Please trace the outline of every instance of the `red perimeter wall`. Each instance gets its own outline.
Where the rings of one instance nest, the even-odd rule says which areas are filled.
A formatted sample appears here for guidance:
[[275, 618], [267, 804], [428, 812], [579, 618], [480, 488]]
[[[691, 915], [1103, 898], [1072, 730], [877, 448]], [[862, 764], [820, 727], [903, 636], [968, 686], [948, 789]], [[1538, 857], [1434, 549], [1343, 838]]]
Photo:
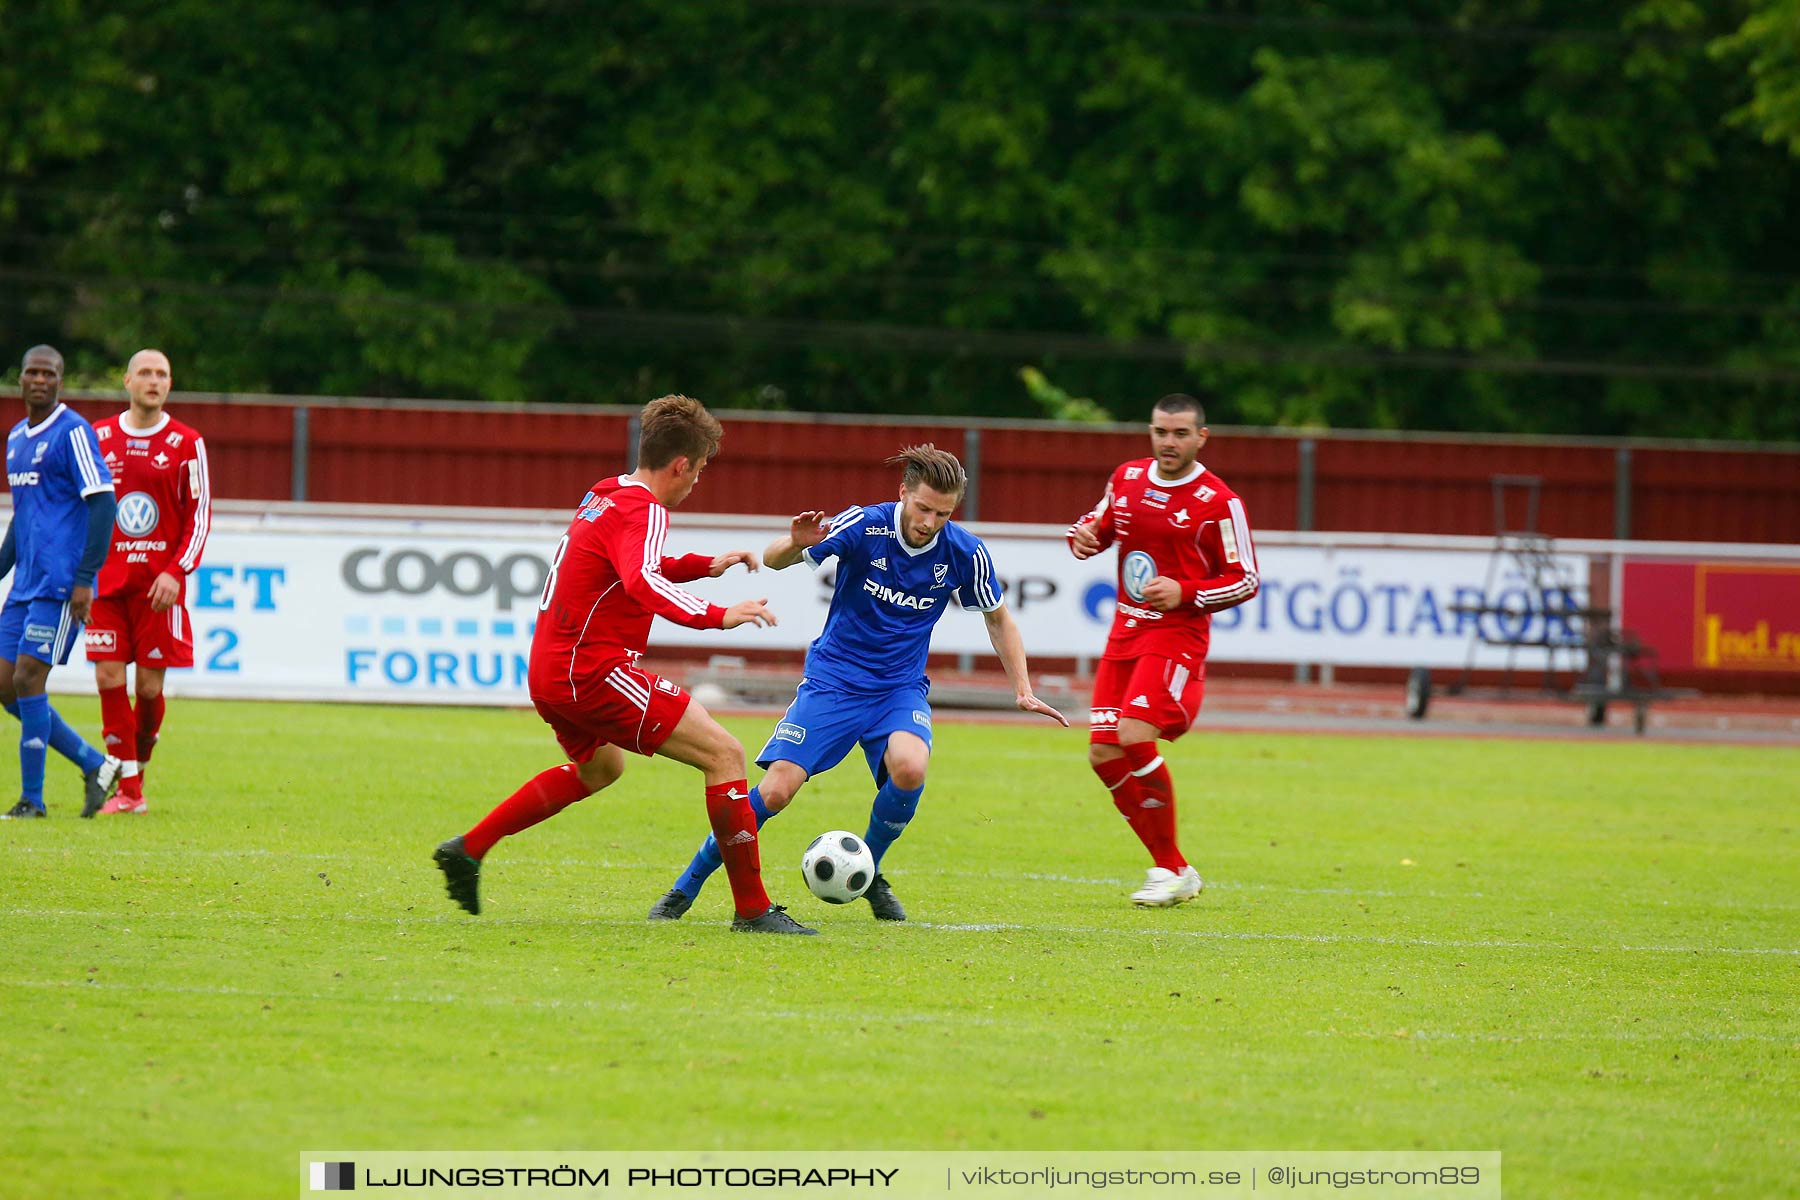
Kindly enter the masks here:
[[[1241, 493], [1257, 528], [1489, 535], [1495, 531], [1492, 476], [1535, 476], [1543, 479], [1539, 529], [1559, 537], [1613, 537], [1622, 525], [1636, 539], [1778, 543], [1800, 541], [1800, 448], [1735, 448], [1664, 443], [1273, 431], [1224, 427], [1215, 430], [1202, 459]], [[633, 413], [626, 409], [224, 397], [176, 394], [170, 410], [205, 434], [218, 498], [541, 508], [573, 507], [593, 479], [626, 467]], [[703, 511], [780, 514], [883, 500], [897, 489], [896, 473], [881, 461], [905, 443], [930, 440], [977, 465], [972, 493], [978, 520], [1062, 524], [1092, 506], [1117, 462], [1147, 453], [1147, 436], [1129, 427], [836, 418], [725, 412], [726, 440], [691, 506]], [[70, 398], [90, 420], [119, 410], [118, 399]], [[304, 497], [295, 495], [296, 434], [304, 431]], [[1506, 524], [1518, 529], [1525, 519], [1523, 493], [1512, 493]], [[0, 401], [9, 426], [24, 414], [15, 394]], [[1311, 456], [1310, 498], [1302, 467]]]

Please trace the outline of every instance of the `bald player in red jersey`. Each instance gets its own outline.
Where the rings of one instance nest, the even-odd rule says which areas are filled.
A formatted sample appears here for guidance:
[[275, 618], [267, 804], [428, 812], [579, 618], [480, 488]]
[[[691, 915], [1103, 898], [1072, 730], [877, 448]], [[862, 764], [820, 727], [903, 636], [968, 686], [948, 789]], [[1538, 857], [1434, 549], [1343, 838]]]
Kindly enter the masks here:
[[1153, 859], [1146, 881], [1130, 898], [1139, 906], [1167, 907], [1191, 900], [1204, 884], [1178, 848], [1173, 781], [1156, 747], [1156, 739], [1176, 740], [1190, 728], [1201, 707], [1211, 614], [1243, 603], [1256, 595], [1259, 583], [1250, 529], [1241, 498], [1196, 459], [1208, 436], [1202, 405], [1192, 396], [1173, 394], [1155, 403], [1150, 428], [1154, 457], [1123, 463], [1113, 472], [1100, 503], [1071, 527], [1067, 536], [1074, 556], [1085, 560], [1116, 544], [1119, 551], [1116, 614], [1095, 680], [1091, 714], [1090, 764]]
[[451, 898], [473, 915], [479, 913], [479, 863], [500, 839], [528, 828], [616, 781], [624, 770], [624, 751], [669, 757], [703, 771], [706, 811], [723, 856], [736, 908], [734, 931], [813, 934], [769, 901], [761, 880], [756, 820], [750, 805], [743, 748], [681, 686], [639, 668], [654, 615], [697, 629], [776, 624], [764, 600], [746, 600], [724, 609], [682, 589], [678, 583], [720, 574], [740, 562], [753, 571], [761, 564], [746, 551], [672, 558], [662, 555], [669, 510], [686, 499], [723, 436], [720, 424], [697, 400], [675, 394], [654, 400], [642, 410], [637, 471], [594, 483], [551, 557], [529, 660], [528, 687], [538, 712], [554, 732], [570, 763], [539, 773], [466, 833], [442, 843], [433, 854]]
[[[119, 792], [99, 810], [102, 814], [146, 813], [143, 770], [156, 746], [165, 711], [164, 682], [167, 669], [194, 666], [192, 623], [185, 605], [185, 582], [199, 566], [210, 530], [210, 470], [200, 432], [167, 414], [165, 407], [172, 385], [171, 363], [161, 351], [145, 348], [130, 358], [124, 380], [130, 403], [126, 412], [95, 422], [97, 443], [113, 476], [119, 501], [109, 554], [97, 578], [95, 601], [85, 634], [86, 654], [95, 667], [107, 752], [123, 760]], [[134, 689], [128, 693], [126, 667], [135, 663]]]

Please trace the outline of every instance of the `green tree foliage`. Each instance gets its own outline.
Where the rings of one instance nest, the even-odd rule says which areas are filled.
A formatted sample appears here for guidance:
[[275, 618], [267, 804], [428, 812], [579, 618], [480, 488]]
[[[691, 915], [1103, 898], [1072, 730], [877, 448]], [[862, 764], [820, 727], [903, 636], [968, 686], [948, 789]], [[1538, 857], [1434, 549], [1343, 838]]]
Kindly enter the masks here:
[[528, 0], [516, 5], [185, 0], [0, 0], [0, 324], [11, 346], [55, 340], [79, 369], [109, 373], [141, 344], [165, 346], [188, 388], [628, 402], [679, 388], [721, 406], [1033, 416], [1045, 395], [1022, 375], [1135, 420], [1164, 391], [1205, 390], [1223, 422], [1800, 438], [1800, 163], [1800, 1], [1610, 0], [1578, 7], [1525, 0], [1036, 4], [1035, 0]]

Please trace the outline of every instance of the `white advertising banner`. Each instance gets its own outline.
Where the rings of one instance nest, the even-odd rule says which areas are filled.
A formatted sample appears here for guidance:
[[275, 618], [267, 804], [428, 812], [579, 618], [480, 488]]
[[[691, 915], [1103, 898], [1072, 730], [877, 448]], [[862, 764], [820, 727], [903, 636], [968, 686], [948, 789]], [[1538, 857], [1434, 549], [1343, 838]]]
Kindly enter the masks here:
[[[527, 663], [537, 607], [561, 524], [521, 522], [259, 520], [221, 515], [187, 595], [197, 648], [194, 671], [170, 673], [170, 690], [195, 694], [481, 703], [524, 703]], [[1490, 555], [1477, 550], [1259, 544], [1262, 590], [1250, 603], [1215, 617], [1212, 659], [1227, 662], [1297, 662], [1405, 667], [1461, 665], [1468, 653], [1478, 618], [1456, 608], [1496, 604], [1521, 612], [1544, 609], [1517, 571], [1498, 570], [1489, 588]], [[1035, 656], [1099, 656], [1115, 609], [1112, 552], [1083, 564], [1069, 556], [1060, 533], [1007, 527], [986, 536], [1028, 651]], [[829, 568], [816, 574], [802, 564], [781, 572], [734, 570], [687, 586], [718, 604], [765, 597], [781, 621], [776, 628], [697, 631], [658, 621], [651, 646], [710, 646], [723, 654], [755, 647], [801, 651], [819, 631], [830, 599]], [[668, 554], [764, 548], [781, 524], [678, 516], [666, 542]], [[992, 655], [981, 615], [952, 609], [937, 626], [934, 650]], [[1534, 616], [1507, 621], [1505, 632], [1526, 638], [1572, 636]], [[75, 660], [52, 675], [60, 691], [92, 686], [78, 649]], [[1585, 589], [1587, 559], [1575, 555], [1559, 563]], [[1481, 647], [1477, 665], [1505, 665], [1505, 648]], [[1499, 633], [1501, 617], [1482, 617], [1484, 629]]]

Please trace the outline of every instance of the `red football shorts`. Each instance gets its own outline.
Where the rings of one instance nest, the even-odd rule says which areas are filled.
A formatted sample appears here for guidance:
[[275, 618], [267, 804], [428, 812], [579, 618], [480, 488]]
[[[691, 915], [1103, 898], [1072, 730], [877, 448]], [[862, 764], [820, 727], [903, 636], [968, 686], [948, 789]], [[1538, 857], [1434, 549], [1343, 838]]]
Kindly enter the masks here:
[[571, 762], [588, 763], [601, 745], [612, 744], [645, 756], [653, 756], [673, 731], [692, 700], [690, 695], [675, 682], [622, 663], [600, 679], [585, 682], [572, 700], [564, 700], [566, 684], [557, 686], [558, 698], [548, 699], [534, 696], [534, 704], [542, 719], [549, 724]]
[[1204, 688], [1204, 661], [1191, 664], [1162, 657], [1146, 656], [1133, 659], [1103, 659], [1096, 672], [1090, 717], [1090, 742], [1094, 744], [1119, 745], [1118, 725], [1121, 718], [1135, 718], [1155, 726], [1161, 739], [1173, 740], [1186, 733], [1200, 713]]
[[143, 595], [115, 595], [94, 600], [84, 636], [87, 659], [91, 662], [126, 662], [149, 668], [190, 668], [194, 663], [191, 621], [184, 605], [177, 604], [160, 613], [152, 611], [148, 597]]

